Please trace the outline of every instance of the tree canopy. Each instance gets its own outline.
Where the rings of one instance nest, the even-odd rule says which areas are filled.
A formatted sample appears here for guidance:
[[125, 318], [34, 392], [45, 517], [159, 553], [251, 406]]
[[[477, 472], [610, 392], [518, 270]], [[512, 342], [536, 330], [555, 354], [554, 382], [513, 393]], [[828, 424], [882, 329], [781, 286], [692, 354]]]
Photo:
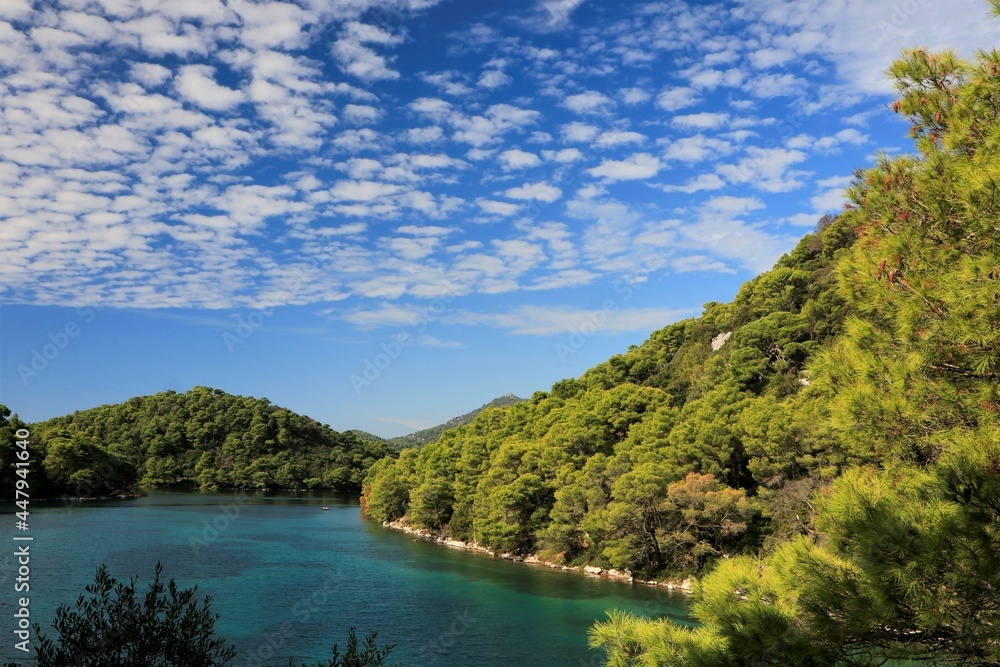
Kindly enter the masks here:
[[[107, 405], [31, 425], [33, 459], [42, 465], [33, 466], [33, 490], [38, 497], [61, 495], [92, 497], [132, 493], [137, 485], [145, 487], [190, 484], [211, 488], [272, 489], [337, 489], [359, 492], [364, 475], [376, 461], [393, 453], [382, 441], [363, 441], [351, 432], [339, 433], [323, 424], [260, 399], [231, 395], [216, 389], [197, 387], [185, 393], [166, 392], [132, 399], [118, 405]], [[13, 437], [0, 442], [4, 477], [12, 476]], [[0, 422], [0, 429], [14, 430], [24, 426], [18, 419], [16, 427]]]

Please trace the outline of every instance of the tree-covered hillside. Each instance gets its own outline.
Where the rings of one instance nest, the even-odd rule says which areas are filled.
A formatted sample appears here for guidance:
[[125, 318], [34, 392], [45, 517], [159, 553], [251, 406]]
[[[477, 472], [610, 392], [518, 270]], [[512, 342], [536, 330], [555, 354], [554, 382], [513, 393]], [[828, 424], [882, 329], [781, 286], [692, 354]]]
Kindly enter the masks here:
[[[331, 428], [262, 399], [234, 396], [213, 388], [198, 387], [181, 394], [170, 391], [75, 413], [30, 426], [34, 462], [32, 487], [35, 495], [72, 495], [97, 496], [131, 492], [137, 485], [152, 487], [186, 483], [212, 488], [264, 489], [268, 488], [360, 490], [363, 477], [374, 462], [392, 452], [381, 442], [361, 442], [354, 434], [334, 432]], [[12, 438], [3, 439], [4, 477], [11, 476]], [[10, 430], [23, 426], [14, 417], [1, 427]]]
[[894, 110], [910, 118], [919, 155], [882, 159], [875, 167], [858, 173], [849, 194], [854, 206], [841, 218], [858, 232], [859, 240], [837, 265], [840, 287], [851, 313], [842, 332], [808, 364], [832, 438], [857, 463], [815, 499], [811, 533], [759, 554], [725, 561], [707, 575], [696, 592], [694, 614], [703, 626], [696, 631], [616, 613], [593, 630], [592, 643], [608, 650], [609, 664], [714, 667], [741, 665], [877, 666], [895, 658], [910, 664], [1000, 666], [1000, 95], [1000, 52], [981, 53], [975, 63], [916, 49], [891, 67], [900, 95]]
[[938, 665], [1000, 665], [1000, 52], [982, 53], [975, 64], [919, 50], [910, 52], [890, 70], [901, 95], [893, 110], [911, 119], [918, 155], [881, 158], [873, 168], [857, 171], [846, 213], [823, 222], [771, 270], [746, 284], [731, 304], [707, 303], [703, 315], [656, 331], [644, 344], [508, 409], [486, 411], [468, 426], [444, 433], [438, 442], [375, 464], [365, 484], [366, 511], [378, 520], [402, 520], [502, 551], [620, 568], [648, 575], [704, 574], [693, 599], [697, 630], [616, 613], [592, 632], [592, 644], [608, 652], [608, 664], [721, 667], [748, 665], [868, 666], [895, 659]]
[[588, 371], [579, 379], [564, 380], [526, 402], [482, 412], [470, 425], [445, 432], [437, 442], [375, 465], [364, 495], [368, 513], [381, 520], [405, 519], [417, 526], [434, 529], [502, 552], [535, 553], [573, 563], [594, 563], [643, 573], [692, 572], [718, 556], [755, 548], [769, 535], [793, 535], [808, 529], [795, 519], [810, 490], [836, 475], [850, 458], [807, 407], [815, 403], [804, 366], [812, 353], [840, 332], [847, 310], [832, 267], [855, 238], [851, 225], [829, 216], [771, 271], [746, 284], [731, 304], [708, 303], [703, 317], [679, 322], [654, 333], [645, 343]]

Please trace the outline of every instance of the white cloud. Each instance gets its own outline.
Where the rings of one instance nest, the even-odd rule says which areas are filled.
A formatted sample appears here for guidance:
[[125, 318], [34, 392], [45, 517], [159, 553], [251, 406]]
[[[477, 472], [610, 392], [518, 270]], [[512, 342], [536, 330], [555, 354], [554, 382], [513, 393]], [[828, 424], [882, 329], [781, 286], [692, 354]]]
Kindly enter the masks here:
[[790, 224], [809, 227], [815, 226], [820, 217], [827, 213], [834, 213], [842, 210], [846, 201], [845, 190], [853, 180], [853, 176], [837, 176], [816, 181], [818, 192], [809, 199], [812, 207], [812, 212], [796, 214], [788, 217], [786, 221]]
[[503, 202], [481, 198], [476, 200], [477, 206], [485, 212], [490, 214], [504, 216], [512, 216], [521, 209], [521, 205], [507, 202]]
[[380, 141], [381, 135], [377, 132], [368, 128], [344, 131], [335, 136], [331, 142], [333, 146], [342, 150], [354, 153], [380, 148]]
[[370, 310], [355, 310], [347, 312], [339, 317], [361, 329], [370, 329], [384, 327], [408, 327], [413, 326], [420, 321], [421, 313], [417, 308], [407, 307], [394, 304], [382, 303], [378, 308]]
[[720, 214], [726, 216], [740, 216], [746, 213], [764, 208], [764, 204], [759, 198], [751, 197], [717, 196], [706, 201], [702, 206], [702, 211], [714, 214]]
[[558, 289], [583, 286], [591, 283], [599, 277], [596, 273], [583, 269], [566, 269], [551, 275], [544, 276], [538, 279], [525, 289], [536, 291]]
[[159, 86], [166, 82], [172, 75], [169, 69], [159, 64], [144, 62], [132, 62], [129, 69], [132, 79], [142, 84], [147, 88], [151, 88]]
[[465, 83], [464, 77], [461, 73], [451, 70], [443, 72], [431, 74], [424, 73], [421, 78], [425, 81], [440, 88], [444, 92], [449, 95], [456, 96], [465, 96], [472, 92], [472, 88]]
[[[763, 203], [755, 198], [723, 196], [710, 199], [698, 210], [696, 222], [675, 226], [678, 233], [677, 247], [708, 253], [717, 258], [736, 260], [744, 267], [755, 272], [763, 271], [771, 267], [775, 261], [797, 241], [795, 237], [768, 233], [764, 225], [748, 223], [740, 219], [745, 214], [763, 209]], [[689, 265], [686, 270], [694, 270]]]
[[352, 158], [343, 163], [337, 163], [337, 167], [348, 174], [352, 179], [366, 179], [370, 178], [384, 170], [384, 165], [380, 162], [374, 159], [368, 158]]
[[743, 82], [744, 78], [743, 72], [736, 68], [732, 68], [727, 70], [710, 69], [694, 69], [690, 70], [686, 73], [689, 83], [697, 89], [706, 90], [713, 90], [721, 86], [728, 87], [734, 87], [739, 85]]
[[531, 200], [549, 203], [556, 201], [561, 197], [562, 191], [557, 187], [545, 182], [535, 182], [512, 188], [506, 190], [504, 194], [509, 198], [519, 200]]
[[704, 191], [718, 190], [726, 186], [726, 182], [717, 175], [713, 174], [702, 174], [679, 185], [668, 185], [663, 187], [664, 192], [681, 192], [689, 194]]
[[650, 178], [656, 175], [663, 166], [658, 158], [648, 153], [637, 153], [624, 160], [603, 160], [599, 166], [587, 170], [592, 175], [609, 181], [640, 180]]
[[[883, 74], [902, 50], [919, 44], [933, 51], [952, 48], [969, 57], [978, 48], [990, 49], [996, 44], [996, 25], [986, 18], [986, 6], [978, 0], [959, 0], [955, 2], [871, 3], [864, 0], [846, 0], [836, 5], [818, 0], [807, 0], [790, 13], [784, 0], [740, 0], [740, 13], [764, 33], [775, 34], [774, 49], [793, 52], [798, 60], [810, 57], [826, 59], [834, 64], [840, 87], [867, 94], [885, 95], [892, 91], [892, 84]], [[764, 54], [761, 65], [766, 64], [769, 54]]]
[[345, 72], [367, 81], [399, 78], [399, 72], [389, 67], [387, 58], [377, 53], [366, 45], [394, 46], [403, 42], [402, 37], [390, 33], [377, 26], [351, 21], [346, 24], [339, 37], [332, 45], [331, 52]]
[[560, 133], [566, 141], [577, 143], [583, 143], [591, 141], [599, 134], [600, 130], [595, 126], [577, 122], [572, 122], [561, 126]]
[[338, 200], [367, 202], [400, 192], [402, 188], [397, 185], [367, 180], [354, 180], [350, 181], [338, 181], [331, 189], [331, 194]]
[[699, 113], [677, 116], [673, 117], [673, 124], [685, 129], [696, 129], [700, 130], [711, 129], [716, 129], [726, 124], [729, 119], [729, 114], [722, 112], [701, 112]]
[[436, 98], [421, 97], [411, 102], [409, 106], [413, 111], [431, 118], [437, 120], [443, 119], [451, 110], [451, 105], [449, 102]]
[[693, 106], [702, 100], [694, 89], [686, 87], [667, 88], [657, 96], [656, 103], [659, 108], [668, 111], [675, 111]]
[[746, 156], [734, 164], [721, 165], [716, 171], [728, 181], [735, 184], [749, 184], [760, 190], [773, 193], [791, 191], [801, 187], [805, 184], [801, 179], [809, 173], [801, 170], [789, 170], [790, 167], [805, 160], [807, 156], [802, 151], [782, 148], [771, 148], [749, 147], [746, 152]]
[[567, 148], [556, 151], [548, 150], [542, 152], [543, 156], [546, 160], [567, 164], [578, 161], [583, 160], [584, 156], [580, 150], [575, 148]]
[[796, 57], [794, 51], [786, 48], [782, 49], [771, 47], [766, 47], [755, 50], [749, 54], [750, 61], [755, 68], [760, 69], [769, 69], [773, 67], [783, 65], [791, 61]]
[[343, 118], [348, 122], [357, 124], [372, 123], [378, 121], [381, 117], [382, 113], [380, 109], [369, 105], [348, 104], [342, 109]]
[[245, 98], [244, 92], [220, 85], [214, 79], [215, 69], [207, 66], [185, 66], [181, 70], [175, 84], [178, 91], [184, 98], [202, 108], [215, 111], [223, 111], [231, 109], [241, 103]]
[[404, 136], [407, 142], [418, 144], [431, 143], [442, 140], [445, 134], [440, 126], [436, 126], [426, 126], [428, 127], [412, 128], [407, 129]]
[[518, 149], [511, 149], [500, 153], [499, 159], [504, 171], [509, 171], [523, 169], [537, 166], [541, 164], [541, 160], [536, 154]]
[[869, 142], [869, 136], [864, 134], [853, 128], [846, 128], [832, 135], [821, 137], [815, 137], [805, 134], [797, 135], [787, 140], [785, 144], [788, 148], [805, 150], [810, 149], [825, 153], [837, 153], [843, 145], [858, 146], [863, 145]]
[[0, 18], [11, 20], [16, 20], [24, 18], [28, 16], [32, 10], [32, 3], [28, 0], [8, 0], [0, 6]]
[[576, 8], [586, 0], [538, 0], [531, 16], [524, 20], [524, 24], [529, 28], [540, 31], [549, 31], [561, 29], [569, 25], [570, 19]]
[[600, 92], [592, 90], [566, 97], [561, 103], [562, 106], [576, 113], [581, 114], [602, 113], [606, 111], [608, 107], [614, 104], [612, 99]]
[[512, 78], [501, 70], [486, 70], [481, 75], [478, 81], [478, 86], [484, 88], [492, 90], [508, 85], [512, 82]]
[[663, 153], [664, 158], [668, 160], [677, 160], [689, 163], [700, 162], [717, 157], [727, 155], [733, 152], [735, 148], [729, 141], [715, 137], [708, 137], [702, 134], [697, 134], [692, 136], [678, 139], [669, 143]]
[[536, 122], [540, 116], [539, 112], [504, 103], [491, 105], [483, 114], [469, 117], [458, 115], [452, 115], [451, 121], [457, 128], [453, 136], [456, 141], [467, 143], [477, 147], [498, 142], [506, 132], [521, 130]]
[[572, 333], [581, 329], [609, 335], [640, 331], [653, 331], [693, 313], [687, 309], [637, 308], [619, 308], [609, 313], [600, 309], [588, 309], [551, 305], [544, 306], [522, 305], [516, 309], [501, 313], [462, 313], [454, 318], [456, 323], [472, 325], [484, 325], [507, 330], [516, 335], [543, 336], [554, 336]]
[[431, 255], [440, 244], [440, 240], [432, 237], [399, 237], [384, 240], [384, 245], [390, 253], [406, 260], [415, 261], [422, 260]]
[[[451, 349], [460, 348], [465, 346], [465, 344], [459, 341], [454, 341], [444, 340], [428, 335], [420, 335], [416, 338], [416, 342], [419, 346]], [[425, 422], [421, 422], [421, 424], [426, 424]]]
[[632, 87], [628, 88], [619, 89], [618, 94], [624, 104], [631, 106], [634, 105], [641, 104], [651, 99], [652, 95], [650, 92], [640, 87]]
[[808, 84], [802, 79], [791, 74], [777, 74], [771, 73], [756, 76], [744, 85], [743, 89], [754, 97], [763, 98], [771, 98], [791, 95], [804, 92]]
[[458, 231], [453, 228], [434, 225], [404, 225], [396, 229], [397, 233], [407, 234], [415, 236], [428, 237], [442, 237], [450, 235]]
[[632, 131], [613, 130], [602, 133], [594, 142], [595, 146], [604, 148], [632, 144], [641, 144], [645, 142], [646, 136], [640, 133]]

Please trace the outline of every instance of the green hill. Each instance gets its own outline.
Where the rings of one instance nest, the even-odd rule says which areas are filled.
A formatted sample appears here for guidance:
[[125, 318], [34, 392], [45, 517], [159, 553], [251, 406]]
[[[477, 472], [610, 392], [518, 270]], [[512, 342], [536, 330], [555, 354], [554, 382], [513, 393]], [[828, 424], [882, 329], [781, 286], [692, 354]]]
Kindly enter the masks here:
[[874, 167], [856, 172], [847, 212], [820, 225], [770, 271], [745, 284], [731, 304], [707, 303], [702, 316], [657, 330], [646, 342], [517, 405], [483, 411], [469, 424], [444, 432], [436, 442], [375, 463], [364, 485], [365, 511], [378, 520], [397, 520], [515, 555], [537, 554], [557, 562], [613, 567], [649, 577], [702, 576], [693, 600], [697, 630], [616, 613], [591, 630], [591, 644], [606, 649], [609, 663], [717, 667], [741, 665], [875, 665], [894, 660], [986, 666], [1000, 664], [1000, 187], [1000, 52], [981, 53], [974, 64], [917, 49], [891, 68], [901, 97], [893, 109], [910, 119], [918, 155], [879, 159]]
[[[381, 442], [363, 441], [349, 433], [339, 433], [322, 424], [261, 399], [231, 395], [216, 389], [197, 387], [181, 395], [172, 391], [131, 399], [118, 405], [107, 405], [31, 425], [34, 467], [32, 486], [35, 498], [50, 495], [99, 496], [133, 493], [137, 486], [150, 487], [191, 484], [212, 488], [270, 489], [327, 489], [360, 490], [360, 483], [371, 464], [392, 452]], [[3, 475], [12, 479], [13, 437], [3, 437]], [[4, 408], [0, 430], [13, 432], [23, 425]]]
[[[751, 502], [750, 497], [801, 496], [801, 480], [809, 480], [810, 488], [837, 474], [849, 457], [836, 443], [815, 432], [813, 415], [792, 408], [808, 400], [806, 364], [812, 354], [840, 332], [849, 309], [839, 291], [833, 266], [856, 238], [847, 220], [828, 217], [773, 269], [746, 284], [731, 304], [709, 303], [701, 318], [682, 321], [656, 332], [644, 343], [608, 360], [575, 379], [564, 380], [520, 403], [482, 411], [470, 424], [444, 432], [438, 441], [375, 466], [366, 495], [368, 514], [385, 521], [405, 517], [414, 525], [444, 532], [457, 539], [473, 540], [496, 551], [541, 555], [574, 564], [595, 564], [649, 574], [695, 571], [716, 557], [755, 548], [767, 535], [797, 531], [781, 517], [765, 517], [764, 504]], [[689, 483], [731, 505], [733, 525], [707, 527], [704, 534], [675, 535], [672, 539], [693, 541], [694, 550], [667, 543], [660, 528], [642, 528], [644, 512], [667, 496], [670, 485]], [[790, 418], [800, 411], [801, 423]]]
[[445, 430], [470, 423], [483, 410], [496, 407], [504, 407], [524, 400], [511, 393], [507, 393], [472, 411], [451, 419], [443, 424], [425, 429], [403, 436], [386, 439], [386, 444], [391, 448], [397, 451], [408, 447], [416, 448], [438, 440]]

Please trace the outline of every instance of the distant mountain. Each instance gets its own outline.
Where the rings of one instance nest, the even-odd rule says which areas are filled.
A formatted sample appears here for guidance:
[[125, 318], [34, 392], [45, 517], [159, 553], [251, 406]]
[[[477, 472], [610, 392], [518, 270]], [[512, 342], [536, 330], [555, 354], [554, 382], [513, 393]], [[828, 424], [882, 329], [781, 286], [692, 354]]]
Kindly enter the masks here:
[[418, 448], [429, 443], [436, 441], [445, 430], [470, 423], [484, 410], [488, 408], [508, 406], [525, 400], [509, 392], [495, 399], [470, 412], [454, 418], [442, 424], [422, 430], [403, 436], [385, 439], [363, 431], [351, 431], [361, 442], [383, 442], [390, 448], [397, 451], [407, 448]]

